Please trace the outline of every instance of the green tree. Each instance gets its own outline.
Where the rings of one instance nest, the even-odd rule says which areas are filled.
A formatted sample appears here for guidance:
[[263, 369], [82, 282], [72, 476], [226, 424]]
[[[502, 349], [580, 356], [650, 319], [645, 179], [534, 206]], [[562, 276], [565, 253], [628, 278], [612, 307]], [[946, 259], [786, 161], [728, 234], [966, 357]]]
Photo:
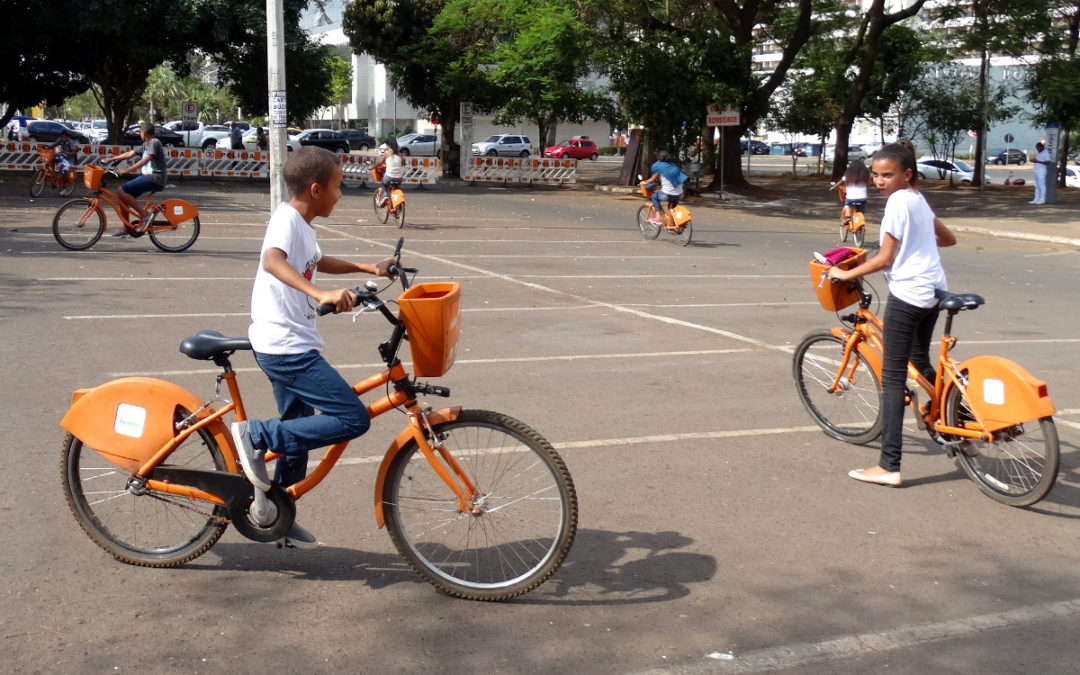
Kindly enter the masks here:
[[179, 111], [182, 100], [182, 90], [181, 81], [169, 62], [153, 68], [148, 75], [144, 95], [148, 105], [148, 114], [147, 119], [154, 122], [164, 122], [179, 116]]
[[[1060, 19], [1047, 33], [1040, 49], [1043, 57], [1032, 69], [1029, 84], [1030, 100], [1038, 106], [1037, 122], [1059, 122], [1062, 127], [1062, 144], [1060, 158], [1069, 156], [1080, 119], [1080, 18], [1080, 1], [1073, 1], [1057, 3], [1056, 10]], [[1066, 162], [1059, 161], [1058, 185], [1064, 187]]]
[[352, 92], [353, 70], [350, 62], [339, 56], [335, 55], [328, 57], [328, 64], [331, 75], [330, 90], [330, 100], [340, 121], [344, 118], [343, 107], [347, 102]]

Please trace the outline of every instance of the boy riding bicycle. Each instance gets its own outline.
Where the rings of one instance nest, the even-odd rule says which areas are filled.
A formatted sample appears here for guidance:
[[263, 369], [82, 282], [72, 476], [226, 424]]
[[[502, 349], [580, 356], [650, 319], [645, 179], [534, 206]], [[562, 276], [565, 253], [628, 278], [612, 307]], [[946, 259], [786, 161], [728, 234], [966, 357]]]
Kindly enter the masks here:
[[56, 149], [57, 151], [54, 162], [56, 170], [60, 173], [65, 174], [71, 169], [73, 163], [77, 161], [79, 146], [65, 131], [61, 131], [56, 142], [47, 147]]
[[670, 156], [668, 152], [661, 150], [656, 154], [656, 160], [650, 168], [651, 173], [650, 177], [641, 182], [641, 186], [647, 189], [654, 189], [659, 182], [660, 189], [653, 191], [651, 198], [654, 210], [649, 222], [656, 224], [662, 224], [664, 211], [662, 205], [662, 199], [666, 199], [670, 208], [674, 208], [678, 203], [684, 192], [683, 185], [688, 178], [677, 165], [670, 161]]
[[[140, 159], [130, 166], [116, 172], [120, 175], [140, 171], [140, 176], [124, 184], [117, 192], [122, 201], [139, 215], [138, 231], [143, 232], [148, 226], [154, 214], [147, 212], [137, 198], [147, 192], [157, 192], [164, 188], [166, 181], [166, 159], [163, 145], [155, 136], [155, 128], [153, 124], [145, 123], [139, 126], [139, 133], [143, 142], [141, 146], [104, 160], [103, 163], [113, 163], [140, 155]], [[120, 230], [111, 236], [117, 237], [129, 236], [128, 227], [121, 226]]]
[[[305, 146], [290, 154], [283, 171], [291, 201], [279, 205], [268, 223], [252, 293], [249, 338], [258, 364], [270, 379], [281, 418], [235, 422], [231, 430], [245, 474], [256, 488], [254, 510], [267, 508], [265, 493], [271, 488], [264, 458], [269, 448], [284, 455], [277, 462], [274, 480], [285, 488], [305, 478], [308, 451], [352, 439], [366, 432], [370, 424], [367, 410], [344, 378], [320, 355], [324, 344], [315, 324], [318, 305], [335, 305], [334, 314], [353, 309], [356, 297], [346, 288], [328, 291], [315, 285], [316, 272], [335, 274], [363, 273], [393, 278], [389, 270], [395, 258], [387, 258], [375, 264], [357, 263], [322, 255], [312, 222], [317, 217], [328, 217], [341, 196], [342, 170], [336, 154], [315, 146]], [[282, 544], [303, 548], [314, 547], [319, 541], [295, 522]]]

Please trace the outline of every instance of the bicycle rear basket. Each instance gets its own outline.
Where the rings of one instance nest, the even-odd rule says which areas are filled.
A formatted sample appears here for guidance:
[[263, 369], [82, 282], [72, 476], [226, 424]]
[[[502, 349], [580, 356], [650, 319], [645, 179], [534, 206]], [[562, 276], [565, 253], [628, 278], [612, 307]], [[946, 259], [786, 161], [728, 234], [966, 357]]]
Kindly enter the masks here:
[[101, 186], [103, 176], [105, 172], [104, 168], [98, 165], [85, 165], [84, 172], [84, 183], [87, 189], [93, 191], [97, 191]]
[[399, 296], [400, 318], [405, 322], [412, 356], [414, 374], [419, 377], [439, 377], [446, 373], [454, 362], [460, 331], [460, 284], [456, 282], [426, 282], [412, 286]]
[[[811, 260], [809, 264], [809, 273], [812, 286], [823, 309], [834, 311], [838, 311], [858, 302], [860, 298], [854, 283], [850, 282], [833, 283], [826, 279], [822, 284], [822, 274], [830, 266], [819, 263], [815, 260]], [[854, 268], [866, 260], [867, 249], [852, 248], [855, 254], [835, 265], [841, 269], [846, 270]]]
[[39, 148], [38, 151], [40, 157], [43, 162], [47, 163], [51, 163], [55, 161], [56, 152], [56, 148]]

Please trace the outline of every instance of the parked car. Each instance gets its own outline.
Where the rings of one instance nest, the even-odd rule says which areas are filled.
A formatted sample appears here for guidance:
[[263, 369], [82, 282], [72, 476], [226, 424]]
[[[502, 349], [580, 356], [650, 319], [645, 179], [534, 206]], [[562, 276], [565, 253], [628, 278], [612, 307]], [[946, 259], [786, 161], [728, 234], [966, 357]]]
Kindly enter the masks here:
[[472, 156], [484, 156], [527, 157], [531, 154], [532, 148], [531, 140], [526, 136], [518, 134], [495, 134], [482, 141], [472, 144], [471, 151]]
[[770, 153], [770, 149], [769, 145], [761, 141], [755, 140], [749, 142], [746, 140], [740, 140], [740, 150], [742, 154], [747, 154], [748, 146], [751, 150], [751, 153], [757, 155], [766, 155]]
[[417, 155], [424, 156], [436, 156], [439, 145], [438, 137], [433, 134], [408, 134], [397, 138], [397, 142], [399, 147], [399, 153], [403, 156]]
[[[954, 159], [938, 159], [931, 156], [923, 156], [917, 160], [916, 165], [917, 175], [920, 180], [931, 179], [950, 180], [965, 184], [970, 184], [974, 176], [974, 168], [962, 161]], [[990, 184], [989, 178], [985, 178], [985, 183]]]
[[1076, 188], [1080, 188], [1080, 171], [1071, 167], [1065, 167], [1066, 174], [1065, 179], [1066, 187]]
[[[848, 149], [848, 161], [861, 160], [865, 161], [869, 156], [863, 146], [855, 144], [849, 144]], [[831, 162], [835, 160], [835, 145], [830, 144], [826, 146], [823, 152], [823, 160]]]
[[50, 143], [54, 142], [58, 139], [61, 132], [66, 132], [71, 139], [81, 144], [90, 144], [89, 138], [81, 132], [70, 128], [56, 121], [50, 120], [31, 120], [27, 122], [27, 132], [31, 140], [41, 143]]
[[215, 147], [221, 138], [228, 138], [230, 129], [221, 125], [207, 125], [201, 122], [172, 121], [162, 125], [166, 128], [182, 135], [185, 141], [185, 145], [192, 147], [198, 147], [204, 150]]
[[883, 143], [869, 143], [865, 144], [860, 144], [864, 152], [866, 157], [869, 157], [879, 150], [883, 147]]
[[[179, 133], [161, 126], [155, 125], [155, 137], [161, 142], [164, 147], [185, 147], [184, 137]], [[136, 124], [126, 128], [120, 144], [135, 146], [140, 146], [143, 142], [139, 133], [139, 129], [140, 125]]]
[[988, 152], [985, 159], [985, 163], [998, 165], [1013, 164], [1021, 165], [1027, 163], [1028, 157], [1026, 151], [1018, 148], [998, 148]]
[[378, 144], [377, 140], [364, 130], [354, 129], [346, 129], [339, 132], [348, 142], [351, 149], [362, 151], [369, 150], [375, 148]]
[[239, 121], [225, 121], [222, 126], [231, 129], [233, 124], [239, 126], [242, 131], [245, 132], [250, 129], [251, 129], [251, 125], [247, 122]]
[[[349, 141], [337, 131], [328, 129], [309, 129], [290, 137], [287, 142], [289, 151], [296, 150], [303, 146], [313, 145], [327, 149], [339, 154], [348, 154], [350, 150]], [[245, 148], [248, 146], [245, 139]], [[222, 146], [219, 141], [219, 148]]]
[[108, 136], [107, 120], [102, 119], [95, 119], [90, 122], [90, 126], [87, 133], [90, 139], [91, 143], [98, 144], [106, 141]]
[[582, 137], [576, 137], [561, 141], [552, 146], [547, 147], [543, 152], [543, 157], [552, 158], [562, 158], [585, 159], [596, 160], [598, 156], [598, 149], [596, 143], [589, 139]]

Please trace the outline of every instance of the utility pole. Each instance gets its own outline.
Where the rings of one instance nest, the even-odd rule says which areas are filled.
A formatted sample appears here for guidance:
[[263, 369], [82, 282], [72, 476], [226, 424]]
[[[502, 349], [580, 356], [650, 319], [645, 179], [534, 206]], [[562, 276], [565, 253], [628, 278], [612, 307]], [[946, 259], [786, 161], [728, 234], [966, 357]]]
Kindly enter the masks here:
[[268, 108], [270, 116], [269, 141], [271, 198], [270, 208], [271, 214], [279, 203], [288, 199], [283, 178], [283, 167], [287, 149], [287, 115], [284, 37], [283, 0], [266, 0], [267, 22], [267, 43], [269, 102]]

